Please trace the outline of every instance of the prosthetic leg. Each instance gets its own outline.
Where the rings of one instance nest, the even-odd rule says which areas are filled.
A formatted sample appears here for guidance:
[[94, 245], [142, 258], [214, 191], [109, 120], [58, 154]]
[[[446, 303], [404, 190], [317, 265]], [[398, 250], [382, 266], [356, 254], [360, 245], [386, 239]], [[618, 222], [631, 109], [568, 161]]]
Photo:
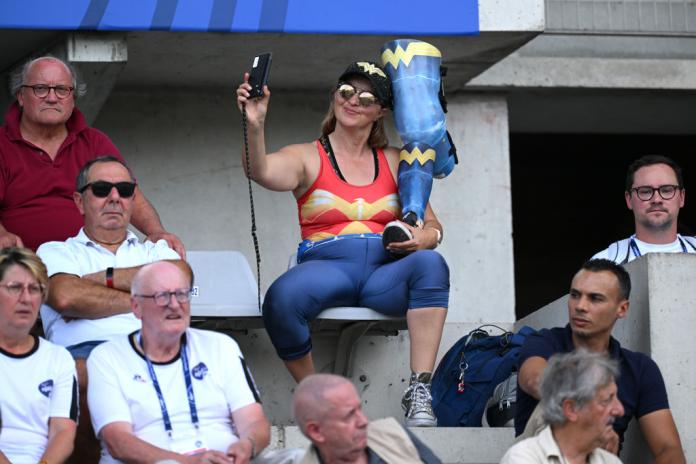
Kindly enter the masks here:
[[[421, 225], [431, 191], [433, 178], [444, 178], [452, 171], [456, 162], [456, 151], [445, 125], [445, 104], [441, 81], [441, 54], [437, 48], [425, 42], [412, 39], [400, 39], [386, 43], [382, 48], [382, 63], [392, 82], [395, 124], [404, 145], [401, 151], [398, 172], [398, 185], [402, 208], [402, 221], [413, 226]], [[397, 221], [386, 225], [383, 235], [383, 242], [385, 246], [392, 242], [408, 240], [412, 238], [410, 231]]]

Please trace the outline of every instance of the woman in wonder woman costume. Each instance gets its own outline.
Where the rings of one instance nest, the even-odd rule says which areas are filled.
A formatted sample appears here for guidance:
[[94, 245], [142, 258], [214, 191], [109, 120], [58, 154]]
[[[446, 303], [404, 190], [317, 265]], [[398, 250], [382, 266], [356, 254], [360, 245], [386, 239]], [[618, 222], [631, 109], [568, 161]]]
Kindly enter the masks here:
[[381, 67], [371, 62], [354, 62], [341, 75], [332, 93], [328, 112], [322, 124], [321, 137], [311, 142], [286, 146], [267, 156], [265, 146], [264, 123], [270, 96], [267, 86], [261, 99], [249, 99], [248, 74], [237, 90], [238, 109], [246, 108], [251, 167], [247, 175], [261, 186], [276, 191], [291, 191], [296, 198], [302, 239], [298, 252], [298, 265], [288, 270], [273, 283], [266, 294], [263, 309], [264, 323], [277, 352], [297, 382], [314, 372], [308, 323], [324, 309], [339, 306], [365, 306], [387, 315], [406, 316], [410, 339], [410, 383], [402, 400], [408, 426], [436, 426], [436, 420], [431, 409], [430, 382], [447, 310], [449, 291], [449, 270], [442, 256], [434, 250], [442, 236], [442, 227], [428, 203], [421, 224], [415, 226], [405, 225], [413, 236], [408, 241], [392, 243], [386, 250], [382, 244], [382, 231], [387, 223], [402, 218], [396, 180], [400, 151], [389, 146], [383, 127], [383, 119], [392, 106], [390, 79]]

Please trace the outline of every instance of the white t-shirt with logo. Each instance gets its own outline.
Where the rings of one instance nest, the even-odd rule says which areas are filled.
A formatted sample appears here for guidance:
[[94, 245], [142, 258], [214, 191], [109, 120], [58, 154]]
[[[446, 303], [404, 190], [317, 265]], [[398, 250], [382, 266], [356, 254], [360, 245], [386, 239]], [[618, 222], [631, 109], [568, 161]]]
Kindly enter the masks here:
[[[639, 240], [633, 236], [613, 243], [606, 249], [594, 255], [591, 259], [607, 259], [615, 262], [618, 264], [624, 264], [648, 253], [683, 253], [685, 248], [687, 253], [696, 253], [696, 237], [682, 236], [678, 234], [676, 241], [666, 244], [653, 244]], [[631, 238], [634, 240], [639, 252], [638, 256], [630, 245]]]
[[[135, 436], [159, 448], [170, 450], [172, 444], [166, 432], [159, 401], [149, 373], [145, 359], [135, 348], [134, 339], [138, 335], [129, 335], [103, 344], [94, 349], [87, 361], [88, 375], [88, 402], [94, 429], [98, 436], [105, 425], [115, 422], [126, 422], [131, 424]], [[259, 401], [258, 393], [237, 343], [225, 334], [189, 328], [186, 333], [186, 344], [196, 406], [200, 423], [200, 434], [208, 449], [224, 451], [238, 439], [231, 416], [233, 411]], [[164, 398], [175, 438], [195, 434], [187, 398], [181, 356], [168, 363], [153, 363], [153, 367]], [[101, 464], [118, 462], [109, 455], [103, 443]]]
[[74, 361], [66, 349], [40, 338], [36, 338], [35, 346], [26, 354], [16, 355], [0, 349], [0, 413], [2, 420], [2, 427], [0, 431], [0, 449], [13, 464], [36, 464], [44, 453], [48, 440], [48, 422], [51, 417], [77, 419], [78, 409], [77, 384]]
[[[138, 266], [161, 260], [175, 260], [180, 259], [179, 255], [163, 239], [155, 243], [148, 241], [141, 243], [133, 232], [128, 231], [126, 239], [115, 253], [90, 240], [82, 228], [77, 235], [63, 242], [56, 241], [45, 243], [38, 248], [37, 254], [47, 266], [49, 277], [61, 273], [71, 274], [79, 277], [104, 270], [109, 267], [122, 268]], [[41, 309], [41, 318], [46, 336], [51, 342], [67, 347], [89, 341], [107, 341], [140, 329], [140, 323], [131, 312], [95, 319], [64, 319], [59, 313], [45, 303]]]

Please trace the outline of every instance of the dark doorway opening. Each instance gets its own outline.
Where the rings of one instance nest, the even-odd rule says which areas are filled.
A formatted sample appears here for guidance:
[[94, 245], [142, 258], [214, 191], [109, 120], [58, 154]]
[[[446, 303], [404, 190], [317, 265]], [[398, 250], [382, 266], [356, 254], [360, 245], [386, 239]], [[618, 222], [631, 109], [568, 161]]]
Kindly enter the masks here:
[[612, 242], [629, 236], [633, 231], [633, 217], [626, 207], [623, 194], [626, 168], [634, 159], [646, 154], [661, 154], [671, 157], [682, 167], [687, 191], [686, 204], [679, 215], [679, 232], [688, 235], [696, 235], [695, 202], [689, 195], [690, 187], [696, 192], [696, 136], [690, 136], [566, 134], [512, 134], [510, 140], [516, 304], [517, 318], [523, 317], [566, 293], [571, 279], [579, 266], [597, 252], [604, 249]]

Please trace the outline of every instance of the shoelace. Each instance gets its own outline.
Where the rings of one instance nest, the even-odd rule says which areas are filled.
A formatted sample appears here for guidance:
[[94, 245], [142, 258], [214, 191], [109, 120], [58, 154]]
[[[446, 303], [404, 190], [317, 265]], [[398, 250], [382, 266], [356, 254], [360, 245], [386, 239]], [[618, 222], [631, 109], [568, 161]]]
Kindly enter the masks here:
[[415, 382], [414, 384], [410, 385], [405, 394], [405, 399], [410, 402], [410, 411], [415, 412], [426, 411], [432, 414], [431, 399], [431, 395], [429, 385], [421, 382]]

